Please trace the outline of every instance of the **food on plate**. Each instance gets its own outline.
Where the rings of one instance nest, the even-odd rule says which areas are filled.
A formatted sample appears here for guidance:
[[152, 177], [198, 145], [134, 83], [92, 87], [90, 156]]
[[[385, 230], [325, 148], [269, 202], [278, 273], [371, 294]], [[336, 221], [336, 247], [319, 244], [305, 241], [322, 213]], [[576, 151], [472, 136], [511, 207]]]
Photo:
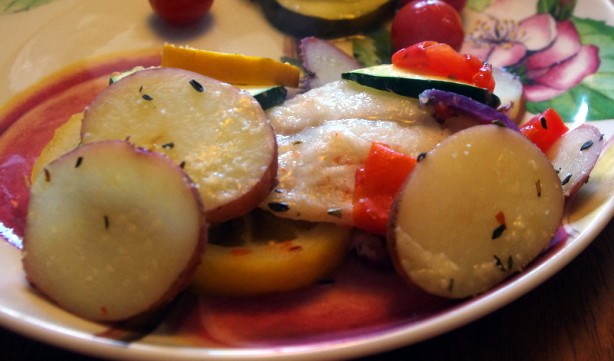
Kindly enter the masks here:
[[314, 37], [302, 38], [299, 44], [299, 53], [301, 62], [306, 71], [304, 88], [309, 89], [316, 88], [327, 83], [341, 79], [341, 74], [361, 67], [360, 63], [353, 57], [343, 51], [336, 46], [325, 40]]
[[23, 266], [29, 281], [42, 293], [67, 310], [87, 319], [102, 321], [115, 321], [127, 319], [146, 313], [166, 304], [188, 285], [199, 261], [206, 239], [205, 225], [200, 199], [194, 185], [181, 168], [160, 154], [137, 148], [125, 141], [115, 140], [87, 144], [59, 157], [41, 170], [32, 184], [23, 253]]
[[564, 199], [560, 180], [550, 162], [542, 152], [519, 132], [495, 125], [478, 125], [456, 133], [443, 141], [419, 162], [409, 176], [396, 201], [389, 227], [389, 248], [398, 272], [415, 284], [431, 293], [445, 297], [462, 298], [476, 295], [489, 289], [510, 275], [523, 269], [548, 246], [561, 224], [564, 206]]
[[519, 128], [523, 135], [529, 139], [534, 143], [546, 154], [553, 144], [559, 140], [561, 136], [568, 132], [569, 129], [561, 117], [554, 109], [551, 108], [544, 111], [543, 113], [535, 115], [525, 122]]
[[198, 21], [208, 14], [210, 9], [213, 4], [213, 0], [149, 0], [150, 5], [157, 15], [169, 23], [177, 25], [187, 25]]
[[419, 122], [432, 120], [429, 112], [425, 109], [420, 108], [418, 100], [411, 98], [361, 85], [355, 82], [343, 80], [339, 80], [308, 91], [287, 100], [279, 106], [267, 110], [266, 114], [273, 126], [277, 135], [291, 135], [312, 127], [316, 127], [329, 120], [349, 119], [353, 118], [394, 120], [401, 123], [408, 120]]
[[488, 124], [495, 123], [515, 130], [519, 130], [518, 125], [505, 114], [491, 107], [464, 95], [452, 92], [436, 89], [428, 89], [419, 94], [420, 103], [424, 106], [429, 106], [432, 110], [434, 116], [441, 121], [448, 119], [453, 119], [459, 116], [463, 116], [474, 121], [474, 123]]
[[269, 22], [281, 31], [300, 38], [310, 36], [329, 38], [351, 35], [383, 24], [394, 11], [395, 1], [389, 0], [347, 0], [343, 1], [311, 0], [260, 0], [262, 9]]
[[[467, 3], [467, 0], [442, 0], [449, 4], [453, 7], [460, 13], [462, 12], [465, 7]], [[400, 0], [399, 2], [399, 6], [401, 7], [414, 0]]]
[[[399, 276], [433, 295], [457, 299], [481, 294], [528, 265], [549, 245], [561, 224], [566, 196], [573, 195], [587, 178], [604, 145], [596, 127], [579, 127], [569, 132], [554, 110], [542, 113], [523, 126], [516, 124], [523, 116], [523, 88], [517, 77], [473, 57], [457, 53], [452, 46], [430, 40], [404, 47], [393, 54], [390, 64], [366, 67], [326, 40], [308, 36], [299, 42], [299, 59], [303, 68], [269, 59], [164, 44], [160, 67], [140, 67], [113, 75], [110, 84], [85, 109], [59, 128], [44, 149], [33, 170], [32, 205], [28, 218], [24, 267], [31, 282], [65, 308], [90, 319], [112, 321], [130, 318], [163, 304], [188, 285], [203, 296], [250, 296], [291, 291], [318, 284], [346, 261], [350, 251], [380, 268], [392, 263]], [[83, 213], [77, 237], [62, 236], [66, 247], [84, 247], [89, 240], [106, 237], [119, 224], [129, 228], [119, 216], [159, 211], [171, 203], [186, 207], [190, 199], [197, 207], [185, 217], [198, 219], [199, 233], [208, 224], [207, 234], [193, 239], [184, 235], [183, 261], [171, 261], [173, 272], [154, 289], [134, 305], [125, 293], [118, 295], [119, 308], [91, 293], [81, 305], [69, 296], [74, 290], [44, 283], [65, 279], [61, 271], [44, 272], [46, 259], [54, 257], [41, 230], [56, 222], [64, 233], [73, 219]], [[137, 245], [156, 229], [173, 229], [187, 210], [164, 221], [158, 214], [135, 221], [136, 226], [108, 243], [104, 251], [84, 255], [106, 271], [101, 255], [122, 251], [127, 237], [134, 237]], [[142, 194], [161, 187], [147, 183], [133, 193], [144, 202], [125, 202], [127, 191], [137, 187], [137, 174], [151, 179], [156, 170], [161, 181], [178, 176], [184, 184], [148, 197]], [[79, 196], [67, 201], [69, 214], [60, 223], [58, 215], [43, 215], [74, 188], [93, 190], [94, 197]], [[284, 0], [263, 2], [264, 8], [301, 3], [302, 12], [341, 4]], [[116, 176], [125, 171], [129, 187], [97, 190], [104, 176]], [[350, 2], [371, 16], [393, 3], [357, 1]], [[88, 159], [101, 160], [86, 179], [74, 177]], [[156, 254], [166, 253], [162, 235], [154, 237]], [[192, 198], [176, 201], [168, 197], [187, 188]], [[90, 217], [98, 213], [102, 228], [91, 230]], [[118, 258], [109, 268], [126, 267], [124, 258]], [[77, 268], [86, 260], [64, 256]], [[140, 166], [130, 163], [141, 156], [149, 159]], [[132, 282], [146, 282], [136, 271]], [[288, 86], [302, 92], [288, 96]], [[105, 282], [118, 282], [114, 272]], [[120, 165], [110, 170], [114, 156]], [[85, 287], [77, 281], [66, 287]], [[92, 205], [101, 199], [102, 208]], [[60, 190], [40, 191], [55, 186]]]
[[240, 86], [239, 88], [247, 92], [256, 99], [263, 109], [266, 110], [274, 106], [282, 104], [285, 100], [289, 91], [285, 87], [281, 85], [273, 86], [257, 86]]
[[493, 93], [487, 89], [469, 84], [461, 81], [453, 80], [447, 77], [428, 75], [424, 75], [403, 69], [391, 64], [383, 64], [365, 68], [361, 68], [348, 72], [342, 74], [343, 79], [351, 80], [363, 85], [372, 87], [378, 89], [393, 92], [405, 96], [416, 98], [424, 91], [430, 89], [439, 89], [465, 95], [490, 106], [495, 107], [500, 104], [500, 99]]
[[211, 77], [220, 81], [238, 85], [254, 85], [258, 86], [273, 85], [281, 85], [291, 87], [299, 86], [300, 69], [293, 65], [275, 60], [270, 58], [218, 52], [192, 48], [185, 46], [177, 46], [170, 44], [165, 44], [162, 49], [161, 67], [166, 67], [186, 69]]
[[45, 146], [40, 154], [37, 158], [33, 166], [30, 178], [32, 183], [47, 164], [64, 154], [74, 149], [80, 144], [81, 138], [80, 134], [81, 128], [81, 123], [83, 116], [83, 112], [80, 112], [73, 115], [63, 124], [56, 129], [52, 138]]
[[393, 50], [399, 50], [423, 41], [435, 41], [445, 43], [457, 50], [461, 48], [464, 38], [464, 30], [461, 17], [456, 9], [452, 6], [444, 1], [436, 0], [416, 0], [403, 5], [395, 14], [391, 24], [390, 33]]
[[209, 237], [209, 242], [201, 264], [196, 271], [192, 284], [197, 291], [206, 294], [244, 296], [290, 291], [303, 288], [325, 279], [337, 268], [346, 257], [349, 249], [351, 228], [332, 224], [295, 221], [276, 217], [270, 213], [256, 210], [248, 215], [235, 219], [211, 229]]
[[[343, 78], [355, 81], [378, 89], [391, 91], [403, 95], [417, 98], [423, 90], [434, 89], [445, 90], [468, 96], [493, 107], [500, 106], [500, 98], [494, 94], [495, 82], [491, 66], [473, 56], [459, 53], [446, 44], [432, 41], [423, 41], [396, 51], [392, 56], [391, 60], [392, 64], [383, 64], [359, 69], [341, 74]], [[515, 93], [510, 91], [506, 95], [511, 96]], [[507, 79], [510, 84], [513, 79]], [[507, 101], [513, 102], [514, 98]]]
[[274, 213], [279, 217], [316, 222], [329, 222], [348, 225], [357, 225], [353, 216], [353, 201], [355, 190], [355, 178], [357, 170], [364, 165], [373, 142], [383, 143], [401, 153], [416, 158], [422, 153], [431, 150], [445, 137], [446, 132], [433, 118], [419, 119], [406, 123], [388, 119], [376, 119], [346, 118], [327, 121], [316, 127], [310, 127], [293, 135], [278, 136], [279, 160], [278, 184], [273, 192], [261, 203], [261, 207]]
[[246, 214], [265, 198], [274, 185], [277, 166], [277, 159], [275, 135], [260, 105], [249, 95], [232, 86], [190, 71], [174, 68], [153, 68], [136, 72], [112, 84], [101, 92], [85, 110], [81, 133], [83, 144], [110, 139], [128, 140], [135, 145], [166, 154], [184, 169], [197, 185], [203, 201], [208, 222], [216, 223]]
[[387, 231], [390, 211], [394, 198], [419, 159], [426, 153], [421, 153], [415, 158], [402, 153], [391, 148], [386, 144], [373, 142], [363, 166], [356, 170], [353, 198], [352, 211], [353, 224], [358, 228], [374, 234], [385, 236]]
[[498, 110], [505, 114], [516, 123], [520, 123], [525, 113], [525, 99], [523, 85], [518, 75], [497, 67], [492, 67], [492, 74], [495, 81], [495, 87], [493, 92], [500, 100], [501, 105], [499, 106]]
[[587, 182], [591, 171], [595, 165], [601, 153], [605, 146], [602, 134], [598, 128], [593, 125], [587, 124], [583, 124], [567, 132], [557, 139], [548, 150], [546, 154], [560, 178], [565, 196], [569, 197], [575, 194], [583, 184]]

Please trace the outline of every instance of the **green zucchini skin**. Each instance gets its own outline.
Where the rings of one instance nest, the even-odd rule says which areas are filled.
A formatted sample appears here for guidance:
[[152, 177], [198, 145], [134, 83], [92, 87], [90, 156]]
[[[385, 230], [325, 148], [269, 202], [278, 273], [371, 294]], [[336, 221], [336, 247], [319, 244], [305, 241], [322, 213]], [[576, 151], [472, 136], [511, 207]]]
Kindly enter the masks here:
[[373, 28], [381, 24], [386, 20], [391, 17], [395, 9], [395, 1], [389, 1], [370, 12], [359, 17], [351, 19], [327, 19], [309, 15], [302, 14], [288, 9], [281, 5], [275, 0], [260, 0], [261, 7], [268, 21], [279, 30], [295, 37], [300, 38], [311, 36], [323, 38], [332, 38], [353, 35]]
[[266, 110], [272, 107], [280, 104], [284, 102], [286, 98], [287, 94], [287, 89], [283, 86], [279, 86], [257, 87], [256, 86], [250, 87], [242, 87], [240, 88], [250, 93], [258, 102], [264, 110]]
[[501, 103], [499, 97], [486, 89], [467, 84], [457, 82], [443, 78], [431, 77], [416, 75], [406, 71], [393, 71], [391, 65], [386, 64], [356, 70], [342, 74], [342, 79], [354, 81], [362, 85], [381, 90], [388, 91], [401, 95], [416, 98], [425, 90], [432, 89], [437, 89], [456, 93], [467, 96], [496, 109]]

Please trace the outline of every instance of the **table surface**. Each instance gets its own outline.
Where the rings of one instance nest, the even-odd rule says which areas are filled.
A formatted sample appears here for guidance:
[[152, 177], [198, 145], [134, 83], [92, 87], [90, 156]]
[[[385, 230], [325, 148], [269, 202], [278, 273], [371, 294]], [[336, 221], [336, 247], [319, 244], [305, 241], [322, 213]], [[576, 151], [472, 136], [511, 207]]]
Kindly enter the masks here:
[[[597, 239], [571, 263], [552, 278], [536, 289], [507, 306], [466, 326], [427, 341], [375, 356], [367, 357], [362, 361], [385, 360], [515, 360], [565, 361], [569, 360], [614, 361], [614, 221], [611, 221]], [[92, 361], [98, 359], [74, 353], [37, 342], [0, 328], [0, 360], [8, 361], [39, 360]]]

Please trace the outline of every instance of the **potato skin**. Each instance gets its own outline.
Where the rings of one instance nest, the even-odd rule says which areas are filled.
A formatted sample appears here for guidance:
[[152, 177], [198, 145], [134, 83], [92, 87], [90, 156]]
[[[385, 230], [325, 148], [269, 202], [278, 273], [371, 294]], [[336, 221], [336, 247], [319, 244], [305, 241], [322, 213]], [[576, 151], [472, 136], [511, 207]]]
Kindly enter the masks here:
[[[173, 300], [178, 294], [189, 286], [193, 275], [200, 263], [207, 240], [207, 225], [204, 215], [204, 208], [198, 191], [188, 176], [168, 158], [161, 154], [134, 147], [127, 142], [116, 140], [111, 140], [88, 144], [67, 153], [51, 163], [48, 167], [55, 164], [72, 162], [89, 150], [101, 150], [101, 148], [111, 148], [125, 152], [132, 152], [135, 158], [147, 157], [151, 159], [166, 170], [177, 172], [186, 186], [196, 207], [199, 227], [197, 231], [193, 249], [189, 251], [189, 257], [184, 265], [179, 265], [182, 269], [159, 297], [143, 307], [140, 311], [118, 317], [102, 314], [95, 316], [83, 313], [74, 309], [66, 302], [61, 300], [66, 298], [55, 291], [54, 286], [49, 286], [48, 271], [45, 264], [38, 263], [46, 257], [40, 252], [50, 252], [50, 250], [37, 251], [39, 256], [33, 256], [32, 243], [32, 220], [29, 214], [24, 241], [22, 263], [26, 276], [27, 281], [46, 298], [76, 315], [95, 321], [108, 322], [124, 321], [134, 319], [163, 307]], [[54, 177], [45, 171], [41, 171], [35, 182], [45, 182], [45, 177]], [[61, 254], [61, 245], [54, 245], [52, 251], [56, 254]], [[31, 207], [39, 196], [34, 192], [30, 199]], [[82, 270], [84, 274], [73, 274], [73, 277], [84, 277], [88, 270]], [[59, 242], [65, 245], [71, 240], [63, 239]], [[72, 227], [71, 219], [67, 219], [67, 226]], [[78, 303], [81, 299], [81, 293], [73, 296], [79, 298]], [[87, 254], [80, 254], [81, 257], [87, 257]], [[69, 253], [65, 248], [65, 253]]]
[[466, 298], [485, 292], [512, 274], [522, 271], [549, 243], [561, 224], [564, 207], [564, 198], [558, 176], [545, 156], [537, 147], [517, 132], [493, 125], [479, 125], [459, 132], [444, 141], [420, 162], [406, 181], [394, 203], [388, 227], [388, 246], [393, 263], [399, 274], [413, 284], [431, 293], [447, 298]]

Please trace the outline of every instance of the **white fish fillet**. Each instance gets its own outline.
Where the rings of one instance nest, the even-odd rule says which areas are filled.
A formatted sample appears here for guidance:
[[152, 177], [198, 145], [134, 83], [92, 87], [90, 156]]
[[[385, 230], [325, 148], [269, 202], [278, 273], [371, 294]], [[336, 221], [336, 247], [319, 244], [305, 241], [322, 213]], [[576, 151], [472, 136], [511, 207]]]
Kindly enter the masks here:
[[389, 92], [377, 90], [369, 87], [363, 86], [351, 81], [340, 80], [322, 86], [296, 96], [283, 104], [268, 110], [267, 114], [277, 134], [289, 135], [299, 132], [309, 127], [315, 127], [328, 120], [348, 119], [357, 118], [379, 120], [391, 120], [403, 122], [418, 122], [431, 119], [430, 113], [423, 109], [419, 108], [417, 99], [402, 96]]
[[381, 120], [353, 119], [330, 120], [319, 126], [308, 128], [296, 134], [287, 136], [278, 135], [279, 156], [278, 185], [262, 205], [281, 217], [318, 222], [331, 222], [352, 225], [352, 197], [354, 190], [354, 179], [356, 170], [364, 164], [372, 142], [381, 142], [400, 152], [416, 157], [421, 153], [429, 151], [447, 135], [434, 120], [415, 123], [405, 123]]

